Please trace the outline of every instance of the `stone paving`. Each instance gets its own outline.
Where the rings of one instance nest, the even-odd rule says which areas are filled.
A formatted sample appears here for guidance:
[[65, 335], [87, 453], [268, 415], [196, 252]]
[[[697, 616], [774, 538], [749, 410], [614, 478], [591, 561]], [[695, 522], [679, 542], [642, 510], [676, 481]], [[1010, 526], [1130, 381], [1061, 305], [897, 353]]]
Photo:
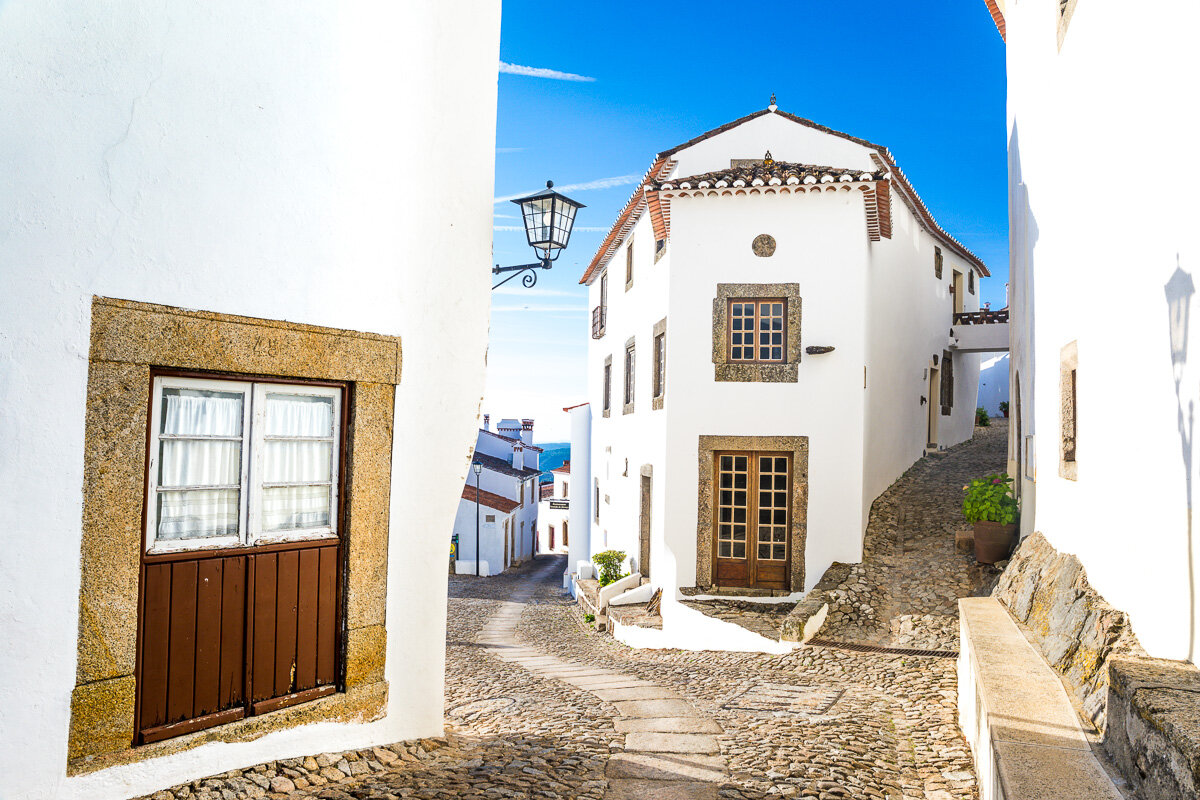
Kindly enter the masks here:
[[973, 555], [955, 552], [954, 532], [966, 525], [961, 515], [962, 488], [970, 479], [1005, 470], [1007, 447], [1007, 419], [999, 418], [989, 427], [976, 428], [972, 439], [946, 451], [921, 459], [875, 501], [870, 512], [862, 563], [849, 566], [849, 574], [824, 596], [831, 610], [819, 635], [823, 638], [922, 649], [958, 649], [957, 599], [990, 593], [1001, 570], [975, 562]]
[[275, 762], [206, 779], [153, 796], [158, 800], [230, 800], [247, 797], [377, 800], [455, 798], [716, 798], [752, 800], [781, 797], [911, 800], [966, 800], [977, 797], [968, 749], [956, 726], [954, 660], [803, 647], [785, 656], [745, 653], [634, 650], [591, 628], [559, 586], [564, 559], [543, 557], [493, 579], [451, 575], [446, 669], [446, 737]]

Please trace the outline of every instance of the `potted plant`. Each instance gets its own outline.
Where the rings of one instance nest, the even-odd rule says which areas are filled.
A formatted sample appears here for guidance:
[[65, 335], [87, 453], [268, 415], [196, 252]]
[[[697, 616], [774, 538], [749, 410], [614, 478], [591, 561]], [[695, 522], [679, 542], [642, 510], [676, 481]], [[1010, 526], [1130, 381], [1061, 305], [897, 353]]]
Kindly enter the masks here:
[[1018, 503], [1012, 492], [1013, 479], [1006, 474], [1000, 473], [973, 480], [966, 486], [963, 507], [964, 517], [973, 525], [975, 557], [979, 563], [992, 564], [1008, 558], [1016, 544], [1018, 535]]
[[979, 427], [986, 427], [990, 426], [990, 419], [986, 410], [982, 407], [977, 407], [975, 424]]
[[999, 408], [1004, 418], [1008, 418], [1009, 416], [1010, 405], [1008, 401], [1001, 401], [999, 404]]

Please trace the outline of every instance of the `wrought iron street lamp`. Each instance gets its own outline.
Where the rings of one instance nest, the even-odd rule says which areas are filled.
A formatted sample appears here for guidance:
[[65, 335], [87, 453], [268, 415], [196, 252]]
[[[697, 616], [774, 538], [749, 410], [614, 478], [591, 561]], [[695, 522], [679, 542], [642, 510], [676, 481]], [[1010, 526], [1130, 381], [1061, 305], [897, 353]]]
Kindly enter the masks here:
[[477, 578], [480, 574], [480, 489], [479, 485], [482, 468], [482, 464], [475, 460], [472, 464], [472, 469], [476, 477], [476, 501], [477, 519], [475, 543], [475, 570]]
[[547, 181], [545, 190], [529, 196], [513, 200], [520, 208], [528, 243], [538, 254], [540, 260], [536, 263], [504, 267], [497, 265], [492, 270], [493, 274], [515, 273], [491, 287], [495, 289], [524, 272], [521, 283], [527, 288], [534, 286], [537, 279], [536, 269], [550, 269], [553, 262], [568, 244], [578, 209], [587, 207], [553, 190], [553, 181]]

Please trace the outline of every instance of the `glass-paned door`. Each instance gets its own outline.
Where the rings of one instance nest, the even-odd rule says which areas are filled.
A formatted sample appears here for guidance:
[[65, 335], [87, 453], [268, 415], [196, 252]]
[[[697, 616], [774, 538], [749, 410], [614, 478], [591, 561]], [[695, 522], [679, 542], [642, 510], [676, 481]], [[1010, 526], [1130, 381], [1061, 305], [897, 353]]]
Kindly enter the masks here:
[[714, 458], [714, 558], [713, 583], [718, 586], [776, 589], [789, 589], [789, 533], [791, 526], [791, 454], [742, 451], [717, 453]]

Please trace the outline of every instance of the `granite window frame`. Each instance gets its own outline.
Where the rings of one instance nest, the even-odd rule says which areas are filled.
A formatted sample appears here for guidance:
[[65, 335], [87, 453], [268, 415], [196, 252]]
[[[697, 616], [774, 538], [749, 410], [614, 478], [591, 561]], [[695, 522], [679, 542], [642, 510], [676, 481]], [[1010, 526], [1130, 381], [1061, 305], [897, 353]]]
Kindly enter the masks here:
[[623, 372], [624, 376], [623, 415], [633, 413], [635, 409], [636, 389], [636, 344], [635, 337], [631, 337], [626, 341], [624, 351], [625, 355]]
[[[745, 284], [719, 283], [713, 303], [712, 338], [712, 358], [714, 366], [714, 380], [720, 382], [798, 382], [798, 367], [801, 360], [801, 311], [802, 301], [798, 283], [749, 283]], [[730, 332], [729, 311], [731, 301], [778, 297], [786, 302], [785, 317], [784, 362], [735, 362], [730, 359], [729, 336]]]
[[790, 497], [789, 575], [790, 591], [803, 591], [805, 584], [805, 565], [807, 532], [809, 436], [746, 436], [700, 435], [698, 439], [698, 461], [696, 565], [695, 584], [700, 589], [712, 588], [712, 579], [715, 527], [715, 510], [714, 461], [716, 453], [726, 451], [757, 451], [786, 452], [792, 457]]
[[[388, 683], [385, 677], [387, 563], [395, 391], [400, 382], [402, 357], [400, 337], [100, 297], [92, 299], [86, 400], [77, 649], [74, 689], [71, 694], [66, 774], [72, 776], [175, 754], [215, 742], [246, 742], [267, 734], [316, 722], [373, 721], [387, 714]], [[136, 746], [138, 635], [146, 521], [145, 514], [153, 375], [159, 371], [267, 382], [323, 382], [345, 384], [344, 408], [347, 419], [340, 568], [342, 572], [341, 663], [337, 692], [310, 701]]]
[[1077, 341], [1072, 341], [1060, 350], [1059, 390], [1060, 394], [1059, 476], [1072, 481], [1077, 480], [1078, 416], [1077, 392], [1078, 350]]
[[625, 291], [627, 292], [632, 288], [634, 281], [634, 240], [632, 237], [626, 242], [625, 255], [626, 268], [625, 281]]
[[652, 333], [653, 371], [653, 383], [652, 410], [660, 410], [664, 407], [666, 375], [666, 319], [665, 317], [654, 325]]
[[942, 251], [939, 246], [935, 246], [934, 251], [934, 270], [935, 278], [939, 280], [943, 278], [944, 259]]
[[602, 376], [602, 416], [607, 418], [611, 416], [612, 375], [612, 355], [610, 354], [604, 360]]

